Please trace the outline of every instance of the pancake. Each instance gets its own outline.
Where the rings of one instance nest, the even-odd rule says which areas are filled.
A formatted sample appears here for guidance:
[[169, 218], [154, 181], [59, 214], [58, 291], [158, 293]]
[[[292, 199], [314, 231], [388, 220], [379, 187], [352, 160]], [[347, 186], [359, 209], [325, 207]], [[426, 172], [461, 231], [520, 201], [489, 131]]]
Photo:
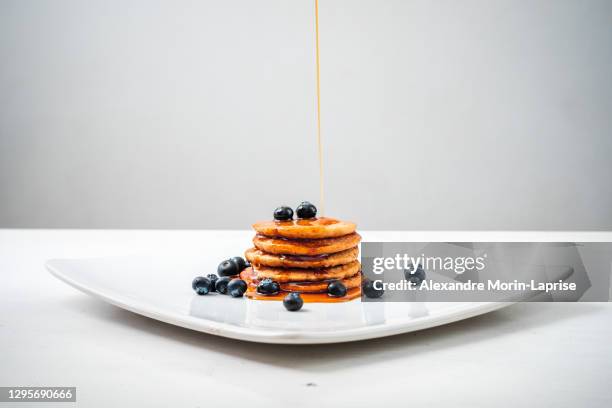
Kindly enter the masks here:
[[314, 269], [291, 269], [267, 267], [263, 266], [251, 268], [254, 276], [259, 280], [269, 278], [277, 282], [295, 282], [318, 281], [333, 279], [340, 279], [355, 275], [361, 270], [361, 265], [358, 261], [354, 261], [348, 264], [328, 268]]
[[293, 239], [317, 239], [338, 237], [354, 233], [356, 229], [356, 224], [351, 222], [341, 221], [336, 219], [323, 217], [319, 218], [290, 220], [286, 221], [266, 221], [253, 224], [253, 228], [260, 234], [271, 237], [281, 237]]
[[251, 264], [255, 265], [272, 267], [293, 268], [324, 268], [347, 264], [358, 259], [359, 251], [356, 246], [347, 250], [331, 254], [327, 254], [312, 256], [288, 255], [279, 255], [266, 253], [256, 248], [250, 248], [245, 253], [245, 257]]
[[[327, 292], [327, 288], [330, 281], [321, 281], [319, 282], [300, 282], [280, 283], [281, 290], [289, 292], [318, 293]], [[361, 284], [361, 274], [357, 274], [346, 278], [336, 279], [345, 285], [346, 289], [359, 288]]]
[[[307, 282], [278, 282], [282, 292], [283, 291], [287, 292], [318, 293], [323, 293], [327, 291], [328, 283], [334, 280], [337, 280], [343, 283], [347, 289], [357, 288], [360, 287], [361, 281], [361, 274], [358, 272], [353, 275], [338, 279], [331, 279], [319, 281]], [[247, 268], [240, 274], [240, 278], [247, 282], [248, 287], [255, 288], [260, 280], [252, 269], [253, 268]]]
[[357, 246], [361, 239], [360, 235], [356, 233], [353, 233], [343, 236], [331, 238], [300, 240], [292, 240], [284, 238], [274, 238], [261, 235], [256, 235], [253, 239], [254, 246], [264, 252], [275, 254], [304, 255], [311, 255], [331, 254], [343, 251]]

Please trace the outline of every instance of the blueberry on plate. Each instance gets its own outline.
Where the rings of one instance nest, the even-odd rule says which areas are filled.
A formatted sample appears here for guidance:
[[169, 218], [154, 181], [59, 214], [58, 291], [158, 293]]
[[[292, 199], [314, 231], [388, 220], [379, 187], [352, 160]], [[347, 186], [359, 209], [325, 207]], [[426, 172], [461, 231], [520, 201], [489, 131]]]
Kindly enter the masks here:
[[[415, 270], [414, 264], [413, 263], [409, 263], [407, 267], [408, 268], [404, 270], [404, 274], [411, 273]], [[421, 263], [420, 262], [417, 266], [417, 271], [419, 270], [423, 270], [423, 267]]]
[[232, 276], [236, 275], [240, 272], [238, 264], [230, 259], [227, 259], [220, 263], [217, 269], [217, 274], [220, 276]]
[[347, 293], [347, 289], [345, 285], [341, 282], [337, 280], [334, 280], [328, 284], [328, 294], [333, 297], [342, 297], [346, 295]]
[[305, 219], [315, 218], [317, 213], [317, 208], [311, 203], [307, 201], [303, 201], [296, 209], [296, 213], [298, 218]]
[[228, 285], [231, 279], [230, 277], [221, 277], [216, 280], [215, 284], [215, 288], [218, 293], [223, 294], [227, 294], [228, 289]]
[[247, 267], [247, 263], [244, 258], [240, 257], [241, 256], [238, 256], [230, 258], [230, 261], [235, 262], [238, 267], [238, 271], [241, 272]]
[[211, 290], [211, 282], [209, 278], [199, 276], [195, 278], [192, 282], [192, 287], [198, 295], [204, 295], [208, 294]]
[[229, 282], [229, 283], [227, 287], [227, 292], [233, 297], [242, 297], [246, 291], [247, 289], [247, 285], [245, 281], [240, 279], [234, 279]]
[[197, 277], [193, 279], [192, 284], [192, 288], [195, 292], [198, 282], [204, 277], [200, 276], [197, 276]]
[[405, 279], [411, 283], [416, 286], [421, 284], [424, 279], [425, 281], [426, 275], [421, 264], [419, 264], [415, 271], [414, 265], [410, 264], [408, 268], [404, 270]]
[[380, 280], [374, 281], [369, 280], [365, 280], [362, 285], [362, 290], [366, 297], [371, 298], [380, 298], [384, 293], [384, 289], [382, 289], [382, 283]]
[[261, 294], [268, 295], [272, 295], [276, 294], [280, 291], [280, 287], [278, 283], [269, 278], [266, 278], [261, 281], [257, 286], [257, 292]]
[[[407, 272], [409, 273], [413, 271], [414, 269], [414, 265], [411, 261], [407, 266], [406, 270], [405, 268], [404, 271], [405, 276]], [[418, 265], [421, 266], [421, 264]]]
[[297, 311], [301, 309], [303, 305], [303, 300], [298, 292], [292, 292], [288, 294], [287, 294], [283, 300], [283, 304], [285, 308], [289, 311]]
[[276, 208], [274, 211], [274, 219], [279, 221], [283, 221], [290, 220], [293, 218], [293, 211], [290, 207], [284, 206], [283, 206]]
[[215, 274], [209, 274], [206, 276], [211, 282], [211, 286], [210, 290], [211, 292], [215, 292], [216, 290], [216, 281], [218, 280], [218, 276]]

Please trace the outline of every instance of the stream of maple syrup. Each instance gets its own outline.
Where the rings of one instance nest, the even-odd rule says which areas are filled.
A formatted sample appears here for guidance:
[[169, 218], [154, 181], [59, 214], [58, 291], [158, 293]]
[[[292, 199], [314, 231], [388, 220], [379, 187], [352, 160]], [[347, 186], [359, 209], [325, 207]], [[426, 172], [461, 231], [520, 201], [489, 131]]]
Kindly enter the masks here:
[[320, 195], [319, 210], [322, 217], [325, 213], [324, 186], [323, 159], [323, 152], [321, 138], [321, 102], [320, 79], [320, 57], [319, 34], [319, 23], [318, 0], [315, 0], [315, 21], [316, 49], [316, 85], [317, 107], [317, 113], [316, 117], [317, 125], [317, 144], [318, 150], [319, 172], [319, 191]]
[[[319, 15], [318, 0], [314, 0], [315, 6], [315, 29], [316, 43], [315, 49], [316, 59], [316, 95], [317, 101], [316, 128], [319, 168], [319, 190], [320, 198], [318, 212], [323, 217], [325, 208], [324, 185], [323, 158], [323, 152], [321, 138], [321, 100], [320, 77], [320, 53], [319, 30]], [[356, 287], [347, 290], [347, 295], [340, 297], [332, 297], [327, 292], [319, 293], [301, 293], [302, 300], [307, 303], [313, 302], [318, 303], [332, 303], [349, 301], [357, 298], [361, 296], [361, 287]], [[256, 291], [256, 285], [251, 278], [247, 289], [245, 296], [251, 299], [262, 300], [271, 300], [282, 301], [289, 292], [281, 290], [278, 294], [268, 295], [261, 294]], [[296, 223], [300, 225], [309, 225], [314, 221], [308, 220], [299, 220], [295, 221], [289, 221], [285, 223]], [[329, 224], [337, 222], [337, 220], [330, 219], [327, 223]], [[322, 219], [325, 220], [324, 218], [318, 218], [320, 224]], [[259, 265], [253, 265], [254, 269]], [[286, 255], [288, 258], [292, 255]]]

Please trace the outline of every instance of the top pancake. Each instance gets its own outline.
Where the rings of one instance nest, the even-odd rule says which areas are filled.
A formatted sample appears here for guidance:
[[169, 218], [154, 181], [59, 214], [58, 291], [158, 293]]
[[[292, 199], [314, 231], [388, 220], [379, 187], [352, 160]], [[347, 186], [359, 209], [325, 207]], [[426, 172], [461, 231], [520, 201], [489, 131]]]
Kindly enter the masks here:
[[281, 237], [293, 239], [311, 239], [334, 238], [354, 233], [356, 229], [356, 224], [331, 218], [322, 217], [320, 218], [291, 220], [285, 221], [264, 221], [253, 224], [253, 227], [259, 234], [271, 237]]

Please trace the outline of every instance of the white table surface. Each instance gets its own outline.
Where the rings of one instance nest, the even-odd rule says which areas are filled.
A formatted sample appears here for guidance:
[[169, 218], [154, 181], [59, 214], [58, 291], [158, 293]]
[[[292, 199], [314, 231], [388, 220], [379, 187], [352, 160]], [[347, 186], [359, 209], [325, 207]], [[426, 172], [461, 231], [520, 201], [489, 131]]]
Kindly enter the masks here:
[[[612, 407], [612, 308], [609, 303], [542, 303], [518, 304], [492, 313], [442, 327], [381, 339], [346, 344], [314, 346], [281, 346], [241, 342], [190, 331], [142, 317], [86, 296], [52, 277], [42, 266], [49, 258], [76, 258], [175, 251], [205, 251], [210, 240], [244, 240], [246, 246], [252, 233], [244, 231], [115, 231], [63, 230], [0, 230], [0, 386], [77, 386], [78, 406], [236, 407], [240, 402], [251, 408], [282, 405], [286, 407], [323, 406], [427, 406], [511, 407], [530, 406], [572, 407], [581, 406]], [[396, 232], [369, 232], [361, 234], [368, 240], [459, 241], [612, 241], [612, 233]], [[37, 405], [51, 408], [51, 402]]]

